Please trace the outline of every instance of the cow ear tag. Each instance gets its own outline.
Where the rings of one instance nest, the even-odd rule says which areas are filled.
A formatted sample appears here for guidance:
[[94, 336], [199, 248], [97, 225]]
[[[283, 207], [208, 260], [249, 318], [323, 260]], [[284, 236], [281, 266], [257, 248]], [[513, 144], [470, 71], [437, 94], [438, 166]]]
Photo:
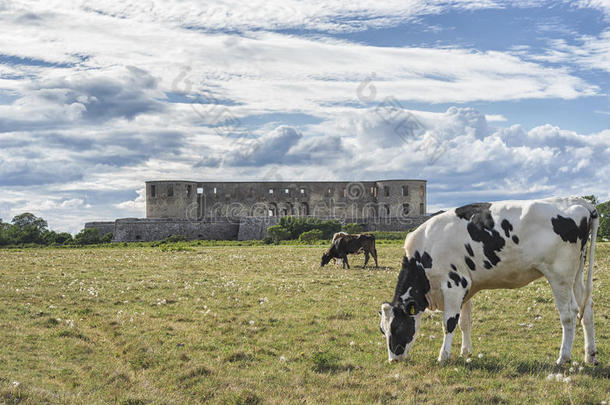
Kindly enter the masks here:
[[414, 315], [415, 313], [415, 307], [412, 305], [410, 308], [410, 315]]

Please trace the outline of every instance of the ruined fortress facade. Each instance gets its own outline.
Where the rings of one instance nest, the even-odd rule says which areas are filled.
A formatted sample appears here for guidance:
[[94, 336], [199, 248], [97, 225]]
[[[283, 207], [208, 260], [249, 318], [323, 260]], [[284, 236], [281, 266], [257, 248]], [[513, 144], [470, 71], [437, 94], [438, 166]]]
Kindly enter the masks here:
[[405, 231], [424, 222], [426, 218], [426, 180], [389, 180], [354, 182], [335, 182], [327, 181], [303, 182], [201, 182], [179, 180], [175, 181], [146, 181], [146, 218], [139, 219], [127, 218], [109, 222], [93, 222], [85, 224], [85, 228], [97, 227], [103, 233], [113, 232], [115, 241], [149, 241], [163, 239], [171, 235], [183, 235], [188, 239], [262, 239], [266, 234], [267, 227], [275, 224], [282, 216], [309, 216], [324, 219], [335, 219], [345, 223], [361, 223], [367, 231], [382, 230]]

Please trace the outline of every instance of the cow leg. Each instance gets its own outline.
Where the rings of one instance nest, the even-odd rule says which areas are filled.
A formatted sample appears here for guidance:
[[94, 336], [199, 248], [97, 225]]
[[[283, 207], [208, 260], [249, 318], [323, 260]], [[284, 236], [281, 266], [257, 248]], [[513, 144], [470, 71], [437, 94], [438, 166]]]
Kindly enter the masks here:
[[576, 320], [578, 311], [578, 305], [573, 290], [573, 286], [560, 279], [549, 280], [554, 294], [556, 305], [562, 325], [562, 343], [557, 364], [561, 365], [570, 361], [574, 337]]
[[371, 252], [374, 259], [376, 268], [378, 268], [378, 264], [377, 253], [376, 248], [374, 247]]
[[348, 270], [349, 269], [350, 269], [349, 263], [347, 258], [347, 254], [343, 256], [343, 266], [344, 270], [346, 265]]
[[[449, 359], [451, 354], [451, 346], [454, 333], [459, 321], [461, 308], [461, 303], [463, 295], [458, 296], [455, 294], [445, 290], [444, 300], [443, 321], [444, 338], [443, 342], [438, 359], [439, 362], [443, 362]], [[453, 290], [458, 290], [458, 288], [454, 288]]]
[[362, 267], [364, 269], [369, 260], [369, 252], [367, 251], [365, 251], [364, 256], [364, 263]]
[[[593, 319], [593, 302], [590, 296], [585, 305], [581, 324], [583, 328], [584, 336], [584, 361], [593, 364], [598, 364], [596, 357], [597, 352], [595, 342], [595, 337]], [[577, 302], [580, 303], [584, 300], [585, 289], [581, 271], [581, 273], [577, 276], [574, 286], [574, 294]]]
[[469, 300], [463, 304], [460, 314], [459, 324], [462, 334], [461, 356], [469, 357], [472, 353], [471, 328], [471, 317], [472, 305], [471, 300]]

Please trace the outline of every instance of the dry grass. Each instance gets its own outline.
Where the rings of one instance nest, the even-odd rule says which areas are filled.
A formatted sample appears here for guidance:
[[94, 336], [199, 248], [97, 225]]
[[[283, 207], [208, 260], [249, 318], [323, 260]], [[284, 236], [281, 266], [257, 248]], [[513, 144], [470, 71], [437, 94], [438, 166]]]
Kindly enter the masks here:
[[[253, 247], [192, 247], [192, 251], [125, 247], [109, 249], [43, 249], [0, 251], [0, 403], [121, 403], [125, 404], [166, 403], [424, 403], [594, 403], [610, 400], [609, 331], [610, 244], [598, 244], [594, 287], [596, 329], [601, 366], [569, 369], [554, 366], [561, 339], [561, 329], [549, 286], [542, 279], [520, 290], [483, 292], [474, 297], [473, 330], [474, 357], [470, 363], [459, 357], [459, 336], [455, 339], [453, 359], [441, 367], [435, 361], [442, 339], [439, 313], [427, 314], [411, 360], [405, 363], [388, 365], [384, 342], [378, 330], [378, 307], [392, 296], [402, 252], [400, 245], [379, 247], [381, 269], [358, 269], [363, 257], [353, 259], [352, 271], [331, 266], [319, 269], [321, 247], [275, 246]], [[572, 359], [581, 363], [583, 343], [579, 329]], [[570, 382], [546, 381], [550, 372], [570, 375]]]

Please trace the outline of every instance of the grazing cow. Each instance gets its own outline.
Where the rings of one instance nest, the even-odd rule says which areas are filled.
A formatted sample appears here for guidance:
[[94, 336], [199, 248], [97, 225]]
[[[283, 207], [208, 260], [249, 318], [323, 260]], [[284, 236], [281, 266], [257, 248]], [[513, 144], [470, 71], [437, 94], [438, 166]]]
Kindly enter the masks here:
[[364, 269], [369, 259], [369, 254], [371, 254], [375, 261], [376, 267], [378, 267], [377, 254], [375, 246], [375, 237], [370, 234], [348, 234], [346, 235], [338, 236], [333, 242], [331, 246], [327, 251], [323, 253], [321, 260], [321, 266], [324, 267], [333, 258], [342, 259], [343, 263], [343, 269], [347, 265], [348, 270], [350, 267], [347, 258], [347, 254], [358, 254], [364, 252], [365, 258], [363, 266]]
[[[389, 361], [399, 361], [406, 357], [413, 346], [425, 308], [443, 310], [444, 339], [438, 361], [447, 360], [450, 356], [453, 333], [458, 323], [462, 331], [461, 355], [469, 356], [472, 351], [470, 332], [471, 314], [471, 297], [479, 290], [501, 288], [519, 288], [542, 276], [546, 277], [552, 289], [562, 325], [563, 337], [557, 364], [564, 364], [570, 360], [577, 317], [584, 330], [585, 362], [597, 364], [592, 305], [592, 277], [595, 243], [599, 220], [595, 207], [584, 199], [572, 197], [525, 201], [511, 201], [472, 204], [448, 211], [430, 219], [405, 237], [405, 254], [392, 302], [382, 304], [380, 329], [386, 337]], [[586, 285], [583, 279], [588, 236], [591, 234]]]

